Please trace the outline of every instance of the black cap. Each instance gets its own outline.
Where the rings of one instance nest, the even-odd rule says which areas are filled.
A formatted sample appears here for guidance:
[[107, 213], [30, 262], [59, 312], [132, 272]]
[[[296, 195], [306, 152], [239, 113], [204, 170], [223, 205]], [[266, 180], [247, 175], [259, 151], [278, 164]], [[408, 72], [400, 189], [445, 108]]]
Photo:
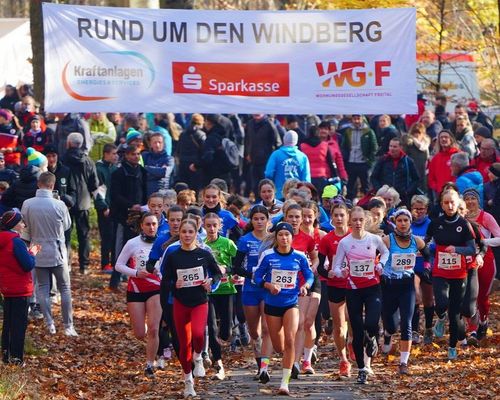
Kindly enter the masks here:
[[58, 154], [58, 151], [56, 146], [52, 144], [48, 144], [44, 146], [44, 148], [42, 152], [44, 155], [51, 154]]

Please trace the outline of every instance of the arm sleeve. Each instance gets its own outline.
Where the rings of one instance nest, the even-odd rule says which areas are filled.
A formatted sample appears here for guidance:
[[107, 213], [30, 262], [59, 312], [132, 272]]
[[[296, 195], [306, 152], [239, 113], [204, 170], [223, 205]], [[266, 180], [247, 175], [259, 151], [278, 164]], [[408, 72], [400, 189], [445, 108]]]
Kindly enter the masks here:
[[116, 271], [124, 274], [130, 277], [136, 277], [137, 270], [129, 267], [126, 264], [134, 254], [132, 247], [128, 241], [123, 248], [116, 262], [115, 267]]
[[238, 250], [233, 260], [233, 273], [239, 276], [245, 277], [249, 279], [253, 278], [252, 277], [252, 273], [243, 268], [243, 263], [246, 256], [246, 253], [242, 252], [243, 251]]
[[207, 269], [209, 273], [209, 275], [212, 279], [212, 284], [211, 286], [213, 291], [217, 290], [218, 287], [222, 276], [220, 269], [215, 259], [210, 252], [207, 258]]
[[268, 160], [268, 161], [266, 165], [264, 174], [266, 179], [272, 179], [274, 178], [275, 170], [275, 165], [276, 153], [272, 153]]
[[493, 238], [483, 239], [483, 243], [487, 246], [492, 247], [496, 247], [500, 246], [500, 237], [495, 237]]
[[31, 271], [35, 266], [35, 257], [29, 253], [28, 249], [26, 245], [22, 239], [16, 236], [13, 240], [13, 247], [14, 255], [24, 271], [27, 272]]
[[385, 266], [389, 258], [390, 253], [388, 249], [383, 241], [379, 236], [374, 236], [376, 237], [377, 245], [377, 249], [380, 253], [380, 263]]
[[323, 277], [326, 278], [328, 278], [328, 272], [325, 268], [324, 264], [325, 264], [326, 257], [324, 254], [320, 253], [319, 254], [319, 264], [317, 270], [318, 274]]
[[301, 260], [300, 264], [302, 273], [305, 280], [309, 287], [310, 288], [311, 288], [314, 282], [314, 274], [312, 270], [309, 265], [309, 263], [305, 257], [302, 257]]
[[476, 254], [476, 250], [475, 243], [474, 239], [469, 239], [465, 244], [465, 246], [455, 246], [455, 252], [461, 255], [468, 256], [472, 256]]
[[339, 271], [342, 269], [342, 265], [344, 261], [346, 255], [342, 241], [338, 245], [336, 254], [333, 261], [334, 265], [334, 268]]
[[258, 264], [257, 268], [253, 275], [253, 279], [256, 285], [260, 287], [263, 287], [265, 280], [264, 278], [268, 271], [268, 265], [267, 258], [265, 257], [261, 257]]
[[493, 237], [499, 238], [500, 236], [500, 227], [493, 216], [489, 213], [485, 213], [483, 219], [484, 223], [484, 227], [489, 231], [490, 231]]

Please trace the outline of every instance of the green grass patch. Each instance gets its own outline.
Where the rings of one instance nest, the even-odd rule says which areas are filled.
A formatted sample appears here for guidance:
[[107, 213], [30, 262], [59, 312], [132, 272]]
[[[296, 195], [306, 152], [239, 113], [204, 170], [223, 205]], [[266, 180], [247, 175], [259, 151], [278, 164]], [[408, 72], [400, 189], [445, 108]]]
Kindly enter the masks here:
[[0, 370], [0, 400], [15, 400], [21, 398], [26, 398], [25, 395], [26, 395], [25, 390], [27, 384], [27, 380], [25, 376], [23, 376], [22, 372], [18, 369], [7, 367], [2, 367]]

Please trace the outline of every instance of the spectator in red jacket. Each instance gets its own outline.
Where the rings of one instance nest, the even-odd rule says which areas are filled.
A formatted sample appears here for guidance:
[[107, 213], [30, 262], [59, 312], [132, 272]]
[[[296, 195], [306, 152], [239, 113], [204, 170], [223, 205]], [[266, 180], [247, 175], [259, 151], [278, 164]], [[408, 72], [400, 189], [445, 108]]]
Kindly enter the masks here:
[[320, 139], [327, 142], [333, 159], [336, 165], [337, 173], [341, 180], [347, 182], [348, 176], [346, 171], [344, 162], [340, 148], [337, 134], [329, 121], [323, 121], [318, 125], [319, 131]]
[[459, 147], [451, 131], [443, 130], [438, 135], [435, 148], [435, 154], [430, 161], [428, 167], [428, 186], [435, 194], [437, 200], [437, 194], [441, 192], [443, 185], [448, 182], [455, 182], [456, 178], [452, 176], [450, 168], [450, 160], [452, 155], [460, 151]]
[[0, 251], [2, 255], [0, 259], [0, 292], [4, 298], [4, 315], [1, 340], [2, 358], [3, 362], [18, 365], [23, 365], [25, 335], [28, 323], [28, 314], [29, 300], [33, 293], [33, 284], [31, 272], [35, 265], [35, 254], [39, 251], [40, 246], [33, 247], [30, 252], [20, 235], [25, 226], [20, 213], [11, 209], [2, 215], [0, 221]]
[[488, 173], [490, 166], [494, 163], [500, 162], [500, 157], [497, 150], [495, 142], [493, 139], [482, 139], [480, 146], [480, 154], [473, 159], [470, 166], [473, 166], [482, 174], [484, 183], [485, 183], [490, 181]]

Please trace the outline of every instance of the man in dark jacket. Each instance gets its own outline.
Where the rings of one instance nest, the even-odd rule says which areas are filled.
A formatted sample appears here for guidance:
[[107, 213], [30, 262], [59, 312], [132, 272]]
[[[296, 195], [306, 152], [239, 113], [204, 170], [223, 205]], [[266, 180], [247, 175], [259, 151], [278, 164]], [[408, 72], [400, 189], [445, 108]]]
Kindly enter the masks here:
[[147, 196], [148, 196], [156, 192], [166, 190], [170, 188], [170, 180], [174, 167], [174, 158], [167, 153], [164, 142], [164, 137], [161, 132], [147, 131], [151, 133], [149, 137], [150, 145], [150, 151], [146, 151], [142, 153], [143, 164], [148, 173], [147, 190]]
[[244, 150], [245, 160], [250, 164], [252, 181], [251, 186], [256, 198], [258, 198], [258, 184], [264, 177], [265, 167], [268, 159], [274, 150], [281, 146], [282, 142], [275, 125], [270, 122], [266, 114], [254, 114], [252, 119], [249, 120], [245, 129], [245, 146]]
[[88, 273], [90, 249], [89, 233], [90, 229], [89, 220], [89, 212], [91, 205], [91, 195], [97, 190], [99, 182], [94, 162], [86, 155], [82, 148], [84, 141], [83, 135], [77, 132], [73, 132], [67, 138], [67, 150], [62, 159], [63, 164], [70, 169], [68, 185], [72, 194], [74, 206], [70, 209], [70, 214], [77, 230], [79, 263], [80, 273], [84, 274]]
[[90, 131], [89, 125], [78, 113], [69, 113], [65, 114], [60, 114], [60, 118], [55, 131], [55, 143], [57, 147], [59, 156], [63, 158], [67, 149], [67, 137], [73, 132], [79, 132], [83, 138], [83, 143], [81, 148], [84, 153], [88, 155], [93, 143], [92, 137]]
[[371, 182], [375, 190], [379, 190], [382, 186], [387, 185], [394, 188], [400, 195], [402, 201], [408, 208], [412, 196], [416, 193], [417, 185], [418, 187], [419, 177], [413, 161], [403, 152], [401, 142], [399, 138], [393, 138], [389, 144], [389, 151], [376, 162], [371, 177]]
[[229, 165], [222, 146], [222, 139], [226, 137], [226, 131], [219, 123], [219, 117], [215, 114], [209, 114], [205, 116], [205, 123], [206, 139], [201, 150], [200, 160], [198, 163], [190, 165], [190, 170], [194, 172], [200, 170], [203, 174], [203, 185], [206, 185], [210, 183], [212, 179], [217, 178], [223, 179], [227, 183], [228, 187], [231, 185], [231, 166]]
[[44, 147], [43, 153], [46, 157], [48, 162], [48, 171], [54, 174], [56, 178], [55, 189], [58, 193], [60, 198], [66, 205], [70, 209], [74, 204], [73, 202], [74, 194], [71, 187], [68, 187], [70, 176], [70, 171], [68, 167], [63, 164], [59, 158], [56, 146], [49, 144]]
[[351, 200], [355, 198], [357, 194], [356, 187], [356, 182], [359, 177], [361, 186], [361, 191], [366, 194], [368, 190], [368, 172], [371, 166], [373, 165], [378, 148], [377, 140], [375, 134], [363, 120], [362, 116], [358, 114], [353, 114], [351, 118], [351, 124], [343, 131], [341, 143], [341, 149], [344, 159], [348, 176], [347, 193], [347, 197]]
[[206, 139], [206, 135], [203, 130], [204, 122], [204, 117], [200, 114], [195, 113], [191, 117], [190, 125], [181, 133], [177, 148], [177, 156], [179, 160], [179, 164], [177, 172], [177, 181], [184, 182], [193, 190], [198, 191], [201, 187], [201, 171], [193, 171], [189, 168], [192, 164], [196, 165], [200, 163], [201, 150]]
[[113, 269], [111, 260], [114, 239], [113, 236], [113, 222], [110, 215], [111, 199], [111, 175], [117, 169], [116, 164], [118, 160], [117, 148], [114, 144], [108, 143], [104, 145], [102, 159], [96, 162], [96, 169], [98, 176], [100, 185], [96, 194], [94, 204], [97, 211], [99, 234], [100, 234], [101, 256], [101, 268], [104, 273], [112, 273]]
[[[117, 258], [126, 242], [137, 234], [127, 225], [128, 214], [130, 210], [135, 211], [141, 211], [141, 205], [147, 204], [147, 172], [145, 168], [140, 165], [141, 154], [140, 149], [133, 145], [125, 147], [124, 160], [120, 168], [113, 172], [111, 176], [111, 216], [114, 222], [115, 244], [113, 251], [113, 263], [115, 263]], [[114, 270], [111, 277], [109, 285], [111, 289], [117, 289], [120, 282], [120, 273]]]

